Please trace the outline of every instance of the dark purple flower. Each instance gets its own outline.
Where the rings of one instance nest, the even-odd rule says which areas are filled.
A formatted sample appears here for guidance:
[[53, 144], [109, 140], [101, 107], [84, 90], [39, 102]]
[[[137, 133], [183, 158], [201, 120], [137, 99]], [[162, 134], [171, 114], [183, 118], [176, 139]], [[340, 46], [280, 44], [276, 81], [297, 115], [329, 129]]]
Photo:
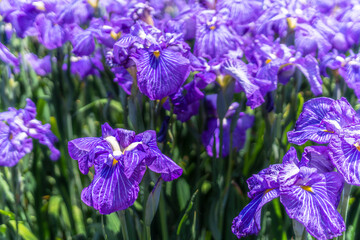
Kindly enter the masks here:
[[[240, 112], [236, 120], [236, 124], [234, 129], [232, 133], [233, 141], [232, 149], [230, 149], [231, 123], [237, 108], [239, 107], [239, 103], [234, 103], [230, 105], [230, 106], [223, 120], [223, 140], [222, 153], [223, 157], [228, 156], [230, 152], [234, 149], [242, 149], [245, 143], [246, 139], [246, 130], [252, 127], [254, 121], [254, 117], [244, 113]], [[204, 145], [209, 156], [213, 156], [214, 140], [215, 144], [216, 156], [219, 157], [220, 147], [220, 120], [217, 116], [216, 111], [216, 101], [217, 95], [208, 95], [206, 100], [207, 107], [207, 111], [210, 117], [207, 121], [206, 129], [202, 134], [202, 141]]]
[[262, 10], [263, 4], [263, 0], [259, 0], [253, 1], [249, 0], [245, 1], [241, 0], [218, 0], [216, 6], [219, 11], [223, 8], [224, 8], [228, 9], [230, 19], [236, 24], [247, 24], [257, 19], [261, 14], [260, 14]]
[[94, 178], [90, 185], [83, 190], [81, 196], [82, 201], [88, 205], [93, 207], [102, 214], [109, 214], [113, 212], [125, 209], [132, 205], [137, 198], [139, 190], [139, 185], [147, 167], [153, 171], [161, 174], [162, 178], [166, 181], [170, 181], [179, 177], [182, 173], [182, 169], [169, 158], [161, 153], [156, 144], [156, 135], [154, 131], [147, 131], [137, 135], [132, 131], [121, 129], [112, 129], [106, 122], [102, 127], [102, 137], [97, 138], [93, 137], [74, 139], [68, 143], [69, 156], [78, 161], [80, 170], [83, 174], [87, 174], [90, 167], [94, 166], [95, 170]]
[[32, 138], [38, 139], [40, 143], [45, 145], [49, 148], [51, 152], [50, 156], [51, 160], [57, 160], [61, 154], [54, 146], [54, 144], [57, 140], [56, 136], [51, 132], [50, 124], [43, 125], [39, 120], [35, 119], [36, 115], [36, 105], [28, 98], [26, 108], [17, 110], [15, 108], [11, 108], [6, 112], [0, 113], [0, 157], [0, 166], [13, 166], [17, 164], [19, 160], [32, 150]]
[[73, 53], [78, 56], [89, 56], [95, 49], [95, 43], [92, 31], [88, 30], [86, 30], [79, 33], [72, 39], [73, 49]]
[[173, 95], [170, 95], [171, 103], [168, 99], [164, 104], [164, 108], [170, 111], [171, 107], [170, 104], [174, 105], [173, 106], [173, 112], [177, 115], [177, 119], [181, 121], [181, 122], [185, 122], [189, 120], [193, 116], [197, 114], [200, 106], [200, 101], [204, 96], [204, 95], [197, 86], [196, 82], [193, 81], [180, 88], [179, 92]]

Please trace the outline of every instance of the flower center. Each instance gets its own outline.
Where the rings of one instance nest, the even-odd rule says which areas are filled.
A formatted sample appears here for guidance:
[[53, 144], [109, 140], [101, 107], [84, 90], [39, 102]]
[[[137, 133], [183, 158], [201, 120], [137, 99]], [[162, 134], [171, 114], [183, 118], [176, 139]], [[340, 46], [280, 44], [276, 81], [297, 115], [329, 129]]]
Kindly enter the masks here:
[[312, 187], [303, 185], [304, 186], [299, 186], [306, 191], [313, 193], [315, 192], [313, 191]]
[[160, 52], [161, 51], [157, 50], [153, 52], [154, 56], [157, 58], [159, 58], [160, 54]]
[[269, 188], [271, 189], [266, 189], [266, 191], [265, 191], [264, 195], [273, 190], [275, 188]]
[[360, 146], [359, 142], [357, 142], [353, 145], [358, 149], [356, 150], [360, 151]]
[[[120, 156], [124, 154], [125, 154], [126, 151], [130, 151], [134, 149], [140, 144], [142, 144], [142, 142], [134, 142], [129, 145], [124, 149], [121, 149], [121, 148], [117, 140], [114, 136], [109, 136], [104, 139], [109, 143], [113, 151], [113, 156], [118, 157], [116, 156]], [[112, 165], [114, 166], [118, 162], [114, 157]]]
[[325, 129], [325, 130], [322, 131], [329, 133], [334, 133], [334, 131], [330, 131]]
[[210, 30], [215, 30], [216, 28], [214, 25], [210, 27]]
[[11, 140], [13, 139], [13, 135], [14, 134], [10, 133], [8, 139]]

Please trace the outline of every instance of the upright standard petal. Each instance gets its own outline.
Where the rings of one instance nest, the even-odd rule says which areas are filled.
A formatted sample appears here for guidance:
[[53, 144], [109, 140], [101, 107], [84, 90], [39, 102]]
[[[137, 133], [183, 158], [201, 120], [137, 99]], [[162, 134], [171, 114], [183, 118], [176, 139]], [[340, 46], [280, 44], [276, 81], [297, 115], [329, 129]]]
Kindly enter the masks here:
[[161, 99], [177, 92], [188, 76], [190, 72], [190, 61], [179, 52], [176, 52], [166, 48], [161, 50], [156, 50], [153, 52], [143, 49], [138, 50], [138, 54], [134, 54], [133, 60], [136, 64], [137, 70], [138, 85], [141, 92], [152, 100]]
[[317, 169], [319, 173], [331, 172], [333, 171], [335, 166], [334, 165], [331, 160], [329, 155], [330, 149], [326, 146], [307, 146], [309, 147], [305, 147], [299, 166], [306, 166], [311, 168], [315, 168]]
[[19, 60], [9, 51], [7, 47], [0, 42], [0, 60], [7, 64], [9, 64], [17, 67], [19, 64]]
[[331, 104], [335, 101], [329, 98], [322, 97], [309, 100], [304, 105], [303, 110], [295, 124], [295, 129], [287, 134], [289, 142], [299, 145], [303, 145], [306, 141], [310, 140], [321, 144], [328, 143], [334, 134], [326, 129], [326, 126], [321, 123], [329, 110], [330, 110]]

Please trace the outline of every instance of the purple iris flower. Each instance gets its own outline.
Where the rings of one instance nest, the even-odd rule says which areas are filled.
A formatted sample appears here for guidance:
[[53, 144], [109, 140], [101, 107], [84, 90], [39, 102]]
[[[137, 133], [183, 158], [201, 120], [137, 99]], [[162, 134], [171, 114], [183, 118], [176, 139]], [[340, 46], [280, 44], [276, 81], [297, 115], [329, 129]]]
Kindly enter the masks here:
[[327, 98], [316, 98], [318, 99], [313, 99], [304, 104], [304, 108], [296, 124], [295, 130], [288, 133], [289, 141], [296, 144], [302, 144], [309, 140], [324, 144], [328, 142], [329, 156], [334, 166], [343, 177], [347, 183], [354, 185], [360, 185], [359, 165], [360, 153], [360, 119], [356, 112], [345, 98], [334, 100]]
[[[122, 37], [114, 46], [114, 58], [117, 64], [124, 64], [128, 67], [135, 64], [137, 71], [137, 82], [140, 91], [152, 100], [161, 99], [177, 92], [188, 76], [190, 72], [189, 49], [188, 45], [180, 39], [180, 35], [167, 34], [163, 35], [158, 29], [150, 26], [141, 26], [138, 24], [132, 27], [132, 32]], [[129, 60], [131, 59], [133, 63]]]
[[[236, 121], [235, 127], [232, 133], [233, 141], [232, 149], [230, 149], [231, 124], [235, 113], [237, 108], [239, 107], [239, 103], [234, 103], [230, 105], [230, 106], [223, 120], [223, 140], [222, 153], [223, 157], [228, 156], [230, 152], [234, 149], [238, 150], [242, 149], [245, 143], [246, 139], [246, 130], [252, 127], [254, 121], [254, 117], [244, 113], [240, 112]], [[204, 145], [209, 156], [213, 156], [214, 140], [215, 144], [216, 156], [219, 157], [220, 147], [220, 120], [217, 116], [216, 111], [216, 103], [217, 95], [208, 95], [206, 98], [206, 103], [207, 111], [210, 117], [208, 118], [206, 128], [202, 135], [202, 141]]]
[[295, 129], [288, 133], [289, 142], [300, 145], [304, 144], [306, 141], [310, 140], [322, 144], [330, 143], [330, 140], [334, 135], [342, 133], [345, 127], [360, 121], [356, 116], [356, 112], [354, 110], [344, 97], [338, 100], [334, 100], [329, 98], [322, 97], [309, 100], [304, 105], [303, 110], [298, 119], [295, 125]]
[[[95, 56], [88, 56], [78, 57], [72, 56], [70, 57], [71, 65], [70, 64], [72, 74], [77, 75], [82, 79], [86, 78], [88, 76], [93, 75], [100, 76], [99, 69], [101, 72], [104, 68], [103, 64], [101, 60], [102, 59], [102, 55], [100, 51], [96, 51], [94, 55]], [[64, 63], [62, 68], [63, 70], [67, 70], [67, 65], [68, 64]]]
[[38, 56], [32, 53], [29, 53], [25, 55], [25, 59], [26, 61], [36, 73], [40, 76], [44, 76], [50, 73], [51, 73], [51, 56], [48, 55], [41, 59], [42, 58], [38, 58]]
[[17, 164], [22, 157], [31, 152], [33, 146], [32, 143], [32, 138], [38, 139], [40, 143], [47, 146], [51, 152], [50, 156], [51, 160], [57, 160], [61, 153], [54, 147], [54, 143], [57, 142], [57, 138], [51, 131], [50, 124], [43, 125], [39, 120], [35, 119], [36, 115], [36, 105], [28, 98], [26, 108], [17, 110], [14, 108], [9, 108], [7, 112], [0, 113], [0, 166], [7, 166], [11, 167]]
[[235, 50], [239, 47], [241, 43], [240, 38], [232, 29], [230, 25], [226, 16], [221, 12], [217, 13], [214, 11], [206, 10], [199, 13], [197, 17], [196, 32], [196, 39], [194, 49], [194, 54], [199, 57], [209, 58], [210, 59], [221, 57], [227, 53], [231, 50]]
[[88, 173], [90, 167], [94, 166], [95, 170], [94, 178], [90, 185], [83, 190], [81, 196], [82, 201], [89, 206], [92, 206], [102, 214], [109, 214], [113, 212], [125, 209], [132, 205], [137, 198], [139, 190], [139, 185], [147, 167], [154, 172], [160, 173], [162, 178], [166, 181], [171, 181], [179, 177], [182, 173], [182, 169], [174, 162], [169, 158], [161, 153], [157, 146], [156, 139], [156, 133], [150, 130], [137, 135], [132, 131], [121, 129], [112, 129], [106, 122], [102, 127], [102, 138], [90, 137], [75, 139], [68, 143], [69, 154], [74, 159], [78, 161], [80, 171], [84, 174]]
[[290, 218], [294, 219], [303, 224], [306, 229], [310, 234], [318, 239], [329, 239], [340, 235], [345, 229], [345, 223], [336, 209], [339, 202], [343, 186], [343, 182], [340, 174], [332, 171], [333, 167], [328, 156], [321, 154], [326, 150], [316, 147], [305, 148], [302, 160], [299, 163], [295, 149], [291, 148], [283, 158], [283, 163], [272, 165], [249, 178], [247, 182], [250, 190], [248, 195], [252, 200], [240, 213], [233, 221], [232, 232], [239, 238], [252, 234], [256, 234], [260, 231], [261, 209], [265, 204], [275, 198], [280, 197], [280, 201], [284, 206]]
[[[173, 105], [173, 112], [177, 115], [177, 119], [183, 122], [187, 122], [190, 118], [198, 113], [200, 105], [200, 100], [204, 98], [204, 95], [197, 86], [196, 82], [192, 81], [183, 87], [181, 87], [177, 94], [168, 96], [171, 100], [171, 104]], [[171, 108], [170, 104], [170, 100], [167, 100], [164, 104], [164, 109], [170, 110]]]

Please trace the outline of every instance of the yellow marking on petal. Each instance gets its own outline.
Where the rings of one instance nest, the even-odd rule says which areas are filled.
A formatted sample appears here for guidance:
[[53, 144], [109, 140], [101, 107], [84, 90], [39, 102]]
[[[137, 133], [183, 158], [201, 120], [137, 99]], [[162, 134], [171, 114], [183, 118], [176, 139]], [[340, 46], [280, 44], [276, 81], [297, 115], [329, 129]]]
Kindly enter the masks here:
[[118, 40], [120, 38], [121, 34], [121, 32], [117, 33], [113, 30], [112, 29], [110, 35], [114, 40]]
[[323, 129], [323, 132], [332, 133], [334, 133], [334, 131], [330, 131], [325, 129], [324, 131]]
[[10, 133], [8, 139], [11, 140], [13, 139], [13, 135], [14, 134]]
[[359, 142], [357, 142], [353, 145], [358, 149], [356, 150], [360, 151], [360, 146]]
[[157, 50], [153, 52], [154, 56], [157, 58], [159, 58], [160, 54], [160, 52], [161, 51]]
[[288, 16], [287, 21], [289, 28], [293, 30], [296, 26], [297, 22], [297, 18], [291, 17], [289, 17]]
[[115, 165], [119, 162], [114, 158], [113, 161], [112, 165], [114, 166]]
[[273, 190], [275, 189], [273, 188], [269, 189], [267, 189], [264, 194], [264, 195]]
[[32, 3], [33, 7], [34, 5], [36, 9], [40, 11], [45, 11], [45, 6], [44, 2], [40, 1], [36, 1]]
[[303, 185], [305, 186], [299, 186], [306, 191], [313, 193], [315, 192], [313, 190], [312, 187], [308, 186]]
[[214, 25], [210, 27], [211, 30], [215, 30], [216, 28]]
[[268, 59], [264, 62], [267, 64], [268, 64], [273, 60], [269, 59]]
[[94, 8], [97, 8], [98, 6], [98, 2], [100, 1], [96, 0], [87, 0], [87, 1], [89, 4], [90, 5]]

